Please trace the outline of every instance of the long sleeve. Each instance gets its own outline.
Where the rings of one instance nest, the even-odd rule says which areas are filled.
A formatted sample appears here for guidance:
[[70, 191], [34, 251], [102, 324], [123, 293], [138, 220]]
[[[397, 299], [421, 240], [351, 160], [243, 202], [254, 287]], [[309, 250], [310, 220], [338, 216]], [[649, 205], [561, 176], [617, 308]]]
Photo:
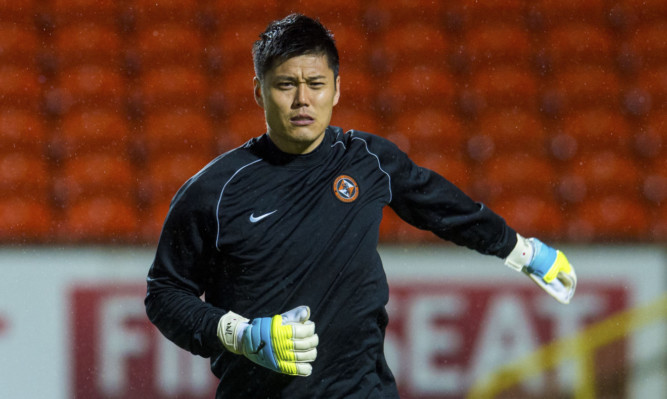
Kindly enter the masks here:
[[223, 349], [216, 336], [217, 322], [225, 311], [202, 301], [200, 297], [206, 291], [211, 263], [210, 251], [214, 248], [214, 226], [212, 214], [206, 196], [196, 190], [189, 190], [186, 184], [175, 197], [165, 222], [154, 261], [149, 271], [147, 281], [146, 311], [149, 318], [166, 337], [181, 347], [195, 354], [205, 357], [209, 357]]
[[516, 244], [516, 235], [513, 229], [506, 224], [504, 220], [485, 205], [474, 201], [451, 182], [435, 172], [418, 166], [411, 161], [408, 156], [386, 140], [374, 138], [379, 143], [371, 148], [377, 151], [382, 166], [391, 177], [392, 200], [389, 204], [403, 220], [419, 228], [431, 231], [443, 239], [468, 247], [484, 254], [494, 255], [505, 258]]

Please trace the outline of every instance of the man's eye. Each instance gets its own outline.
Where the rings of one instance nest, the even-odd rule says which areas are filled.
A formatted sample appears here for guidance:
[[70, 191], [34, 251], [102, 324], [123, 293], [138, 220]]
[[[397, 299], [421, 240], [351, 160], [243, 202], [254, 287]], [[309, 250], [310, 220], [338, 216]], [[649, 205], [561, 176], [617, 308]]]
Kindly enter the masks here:
[[279, 82], [278, 85], [279, 88], [282, 89], [288, 89], [294, 86], [293, 82]]

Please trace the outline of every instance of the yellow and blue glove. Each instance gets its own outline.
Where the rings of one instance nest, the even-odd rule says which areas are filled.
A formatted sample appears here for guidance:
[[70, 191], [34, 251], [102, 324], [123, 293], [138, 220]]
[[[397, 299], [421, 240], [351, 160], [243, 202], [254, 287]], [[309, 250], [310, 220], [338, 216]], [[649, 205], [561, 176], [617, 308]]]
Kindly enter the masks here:
[[228, 312], [219, 320], [217, 335], [226, 349], [234, 353], [243, 355], [255, 363], [279, 373], [296, 376], [309, 376], [312, 372], [312, 362], [316, 359], [317, 353], [318, 337], [315, 333], [315, 323], [309, 320], [311, 312], [307, 306], [301, 306], [279, 315], [257, 318], [251, 321], [232, 312]]
[[505, 264], [514, 269], [525, 273], [543, 289], [561, 303], [568, 304], [573, 296], [576, 289], [577, 279], [574, 269], [564, 254], [559, 250], [552, 248], [535, 238], [526, 239], [517, 234], [517, 245], [506, 259]]

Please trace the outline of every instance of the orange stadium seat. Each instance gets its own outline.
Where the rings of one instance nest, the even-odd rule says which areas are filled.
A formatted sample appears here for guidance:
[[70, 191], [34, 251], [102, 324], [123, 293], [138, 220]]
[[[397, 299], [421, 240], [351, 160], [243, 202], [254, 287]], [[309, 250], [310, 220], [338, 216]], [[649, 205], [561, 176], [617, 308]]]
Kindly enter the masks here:
[[476, 134], [488, 137], [493, 142], [493, 150], [499, 154], [503, 153], [522, 152], [528, 152], [535, 155], [540, 155], [545, 153], [547, 139], [546, 135], [546, 131], [538, 115], [525, 109], [524, 108], [507, 108], [491, 109], [481, 115], [472, 129], [474, 134]]
[[256, 20], [254, 23], [234, 23], [221, 27], [211, 50], [207, 49], [208, 53], [210, 68], [214, 74], [224, 73], [232, 69], [247, 69], [252, 70], [252, 47], [266, 27], [265, 23]]
[[445, 67], [447, 52], [450, 48], [450, 42], [443, 29], [436, 26], [423, 25], [415, 22], [397, 26], [380, 34], [377, 43], [377, 47], [370, 56], [373, 57], [372, 67], [379, 71], [386, 70], [391, 71], [399, 66], [403, 67], [413, 65], [427, 65], [441, 68]]
[[466, 0], [458, 2], [450, 2], [453, 4], [448, 4], [448, 12], [451, 18], [456, 18], [460, 20], [463, 27], [469, 29], [476, 29], [478, 26], [490, 24], [501, 23], [522, 24], [524, 21], [524, 13], [525, 6], [523, 0], [490, 0], [484, 1]]
[[198, 29], [175, 23], [169, 24], [146, 24], [137, 33], [133, 48], [132, 56], [137, 58], [139, 68], [145, 72], [153, 68], [162, 68], [172, 65], [188, 66], [194, 69], [201, 66], [203, 54], [203, 40]]
[[184, 24], [196, 24], [197, 20], [198, 2], [189, 0], [136, 0], [131, 2], [123, 2], [125, 9], [123, 12], [127, 13], [129, 18], [133, 20], [136, 27], [141, 27], [146, 24], [169, 22], [174, 22]]
[[480, 113], [489, 107], [505, 107], [516, 106], [531, 109], [537, 108], [538, 80], [530, 70], [518, 68], [511, 66], [500, 66], [481, 69], [471, 77], [470, 87], [462, 91], [462, 101], [465, 113], [474, 114]]
[[554, 187], [558, 179], [556, 169], [549, 160], [543, 157], [535, 156], [525, 153], [516, 153], [508, 155], [504, 154], [497, 155], [480, 165], [477, 170], [479, 176], [474, 183], [474, 192], [485, 201], [493, 200], [506, 196], [519, 195], [532, 195], [550, 198], [555, 194]]
[[152, 158], [145, 169], [141, 174], [141, 181], [139, 194], [143, 202], [150, 204], [162, 203], [172, 198], [180, 187], [190, 178], [210, 162], [214, 157], [207, 155], [194, 153], [183, 152], [175, 154], [165, 154], [158, 156]]
[[38, 50], [40, 47], [39, 38], [33, 26], [26, 24], [23, 25], [17, 24], [12, 21], [0, 21], [0, 63], [4, 65], [8, 64], [34, 66], [37, 60]]
[[370, 110], [375, 108], [378, 89], [373, 73], [368, 69], [360, 65], [351, 63], [348, 63], [341, 66], [339, 73], [341, 80], [341, 98], [338, 107], [343, 106], [350, 106], [362, 110]]
[[666, 104], [667, 100], [667, 62], [666, 64], [653, 67], [642, 70], [637, 79], [637, 85], [641, 90], [649, 95], [647, 99], [649, 103], [649, 107], [653, 111], [663, 111], [667, 110]]
[[475, 69], [482, 67], [497, 66], [501, 64], [508, 64], [520, 67], [528, 67], [531, 65], [533, 53], [531, 39], [527, 31], [520, 26], [508, 24], [501, 25], [480, 25], [466, 32], [464, 39], [464, 49], [469, 67]]
[[650, 22], [667, 19], [667, 4], [662, 0], [621, 0], [621, 3], [625, 5], [629, 9], [633, 16], [639, 20], [639, 23]]
[[565, 222], [563, 214], [560, 208], [560, 204], [553, 198], [542, 196], [524, 195], [518, 194], [500, 198], [488, 205], [497, 213], [501, 216], [518, 232], [526, 237], [531, 236], [541, 237], [542, 239], [557, 240], [561, 240], [564, 234]]
[[572, 149], [552, 147], [552, 151], [557, 154], [557, 158], [564, 159], [570, 158], [576, 154], [584, 154], [606, 150], [610, 150], [629, 155], [632, 151], [633, 131], [628, 122], [617, 110], [604, 108], [593, 108], [584, 110], [565, 116], [561, 125], [562, 135], [567, 135], [574, 145]]
[[400, 68], [391, 73], [385, 81], [386, 87], [380, 88], [378, 101], [385, 110], [404, 113], [422, 109], [427, 106], [440, 108], [444, 111], [454, 109], [457, 87], [455, 77], [439, 68], [435, 67], [422, 65], [423, 66]]
[[177, 108], [148, 114], [144, 120], [142, 129], [143, 133], [142, 138], [149, 156], [160, 153], [191, 152], [206, 154], [213, 154], [214, 140], [213, 131], [206, 114], [200, 111], [184, 108]]
[[345, 131], [352, 129], [379, 134], [381, 133], [378, 121], [373, 112], [352, 106], [346, 103], [343, 103], [336, 106], [333, 112], [332, 119], [330, 124], [332, 125], [341, 127]]
[[66, 68], [82, 64], [90, 64], [120, 68], [122, 60], [122, 52], [123, 44], [120, 36], [113, 27], [95, 23], [84, 22], [60, 27], [54, 31], [54, 35], [55, 49], [59, 67]]
[[39, 81], [39, 74], [35, 70], [21, 66], [8, 64], [0, 65], [0, 105], [4, 106], [13, 105], [19, 105], [32, 107], [36, 108], [41, 99], [41, 89]]
[[130, 127], [124, 115], [119, 110], [112, 108], [91, 108], [75, 112], [71, 112], [64, 115], [60, 125], [53, 137], [52, 145], [65, 157], [73, 156], [83, 153], [92, 152], [121, 154], [126, 152], [130, 143]]
[[260, 107], [256, 107], [238, 112], [232, 112], [220, 120], [218, 124], [219, 132], [217, 135], [218, 147], [225, 150], [240, 146], [252, 138], [264, 134], [266, 130], [263, 111]]
[[667, 61], [667, 40], [664, 39], [667, 37], [667, 25], [663, 22], [656, 22], [658, 23], [640, 25], [634, 31], [631, 36], [629, 43], [630, 49], [633, 55], [638, 58], [638, 63], [645, 66], [654, 65], [664, 65]]
[[396, 0], [392, 1], [374, 0], [366, 3], [365, 18], [367, 24], [373, 30], [379, 30], [390, 29], [395, 26], [418, 21], [426, 25], [439, 26], [445, 21], [445, 13], [447, 9], [445, 2], [428, 0]]
[[64, 27], [72, 23], [84, 22], [89, 23], [113, 25], [116, 19], [120, 2], [113, 0], [97, 0], [93, 2], [86, 0], [46, 0], [43, 5], [46, 9], [48, 13], [52, 16], [57, 27]]
[[607, 20], [607, 5], [605, 0], [590, 0], [586, 1], [572, 0], [537, 0], [528, 2], [528, 13], [536, 27], [541, 28], [552, 28], [564, 24], [568, 24], [574, 21], [578, 21], [596, 24], [604, 24]]
[[650, 114], [645, 122], [641, 127], [640, 131], [635, 133], [634, 137], [635, 143], [635, 147], [638, 152], [638, 154], [646, 158], [658, 158], [660, 157], [667, 158], [667, 112], [655, 112]]
[[136, 242], [138, 235], [138, 211], [135, 202], [107, 196], [97, 196], [76, 202], [65, 208], [63, 219], [58, 228], [58, 234], [60, 239], [67, 242], [78, 242], [131, 243]]
[[336, 32], [332, 28], [334, 24], [343, 23], [357, 25], [361, 25], [363, 20], [363, 16], [365, 9], [365, 5], [361, 2], [353, 0], [345, 0], [334, 2], [327, 0], [286, 0], [284, 6], [284, 8], [294, 12], [298, 12], [313, 17], [319, 18], [326, 27]]
[[50, 189], [51, 177], [48, 164], [44, 157], [39, 154], [16, 152], [0, 154], [0, 196], [16, 195], [20, 195], [27, 198], [42, 198], [46, 197]]
[[0, 20], [5, 21], [11, 21], [15, 23], [26, 24], [33, 24], [35, 21], [35, 13], [38, 9], [40, 1], [36, 0], [6, 0], [1, 2], [0, 3]]
[[643, 185], [642, 190], [644, 197], [655, 205], [659, 207], [667, 200], [667, 157], [660, 157], [662, 158], [657, 158], [647, 165], [646, 170], [643, 175]]
[[5, 243], [31, 243], [46, 242], [51, 239], [51, 224], [53, 217], [53, 212], [45, 198], [33, 199], [16, 196], [0, 197], [0, 242]]
[[67, 159], [59, 171], [55, 173], [54, 191], [59, 200], [64, 204], [74, 203], [80, 200], [95, 196], [103, 196], [118, 197], [129, 200], [135, 198], [136, 190], [136, 174], [130, 161], [121, 154], [89, 153]]
[[654, 241], [663, 243], [667, 241], [667, 207], [663, 206], [659, 207], [652, 212], [651, 217], [650, 236]]
[[349, 69], [363, 67], [367, 61], [369, 49], [367, 33], [363, 28], [347, 23], [338, 23], [336, 24], [326, 24], [327, 28], [332, 31], [339, 54], [340, 62], [343, 68], [349, 65]]
[[140, 231], [142, 239], [143, 240], [148, 243], [156, 243], [158, 240], [166, 217], [170, 207], [171, 198], [168, 198], [161, 201], [149, 205], [141, 211], [140, 219], [141, 227]]
[[255, 101], [253, 92], [254, 88], [253, 80], [254, 74], [252, 67], [240, 68], [227, 71], [212, 81], [212, 86], [209, 91], [208, 96], [208, 100], [212, 109], [215, 114], [228, 114], [247, 111], [254, 111], [260, 108]]
[[592, 153], [575, 158], [566, 164], [562, 173], [558, 190], [561, 197], [568, 202], [579, 202], [587, 198], [603, 195], [619, 195], [638, 196], [642, 182], [642, 173], [635, 160], [611, 151], [602, 151], [597, 153]]
[[38, 154], [42, 153], [46, 140], [46, 132], [44, 124], [39, 115], [29, 109], [17, 108], [2, 108], [0, 111], [0, 152], [26, 151]]
[[55, 89], [46, 94], [46, 101], [48, 112], [61, 115], [75, 109], [97, 107], [123, 107], [126, 94], [125, 81], [118, 68], [89, 64], [76, 66], [60, 72]]
[[137, 105], [147, 111], [153, 110], [162, 107], [172, 107], [176, 106], [193, 107], [202, 107], [205, 103], [208, 90], [208, 82], [205, 74], [196, 68], [191, 68], [184, 66], [167, 66], [147, 71], [140, 81], [140, 85], [138, 93], [134, 93], [138, 96]]
[[555, 74], [553, 78], [545, 83], [542, 102], [551, 104], [544, 107], [555, 114], [566, 113], [570, 111], [577, 111], [586, 107], [599, 107], [604, 106], [612, 108], [619, 106], [621, 97], [621, 82], [615, 71], [609, 67], [585, 66], [572, 66]]
[[257, 35], [262, 32], [268, 23], [273, 20], [284, 17], [281, 13], [282, 4], [279, 6], [278, 0], [246, 0], [242, 2], [210, 1], [200, 2], [200, 14], [204, 20], [202, 24], [209, 25], [213, 25], [207, 30], [225, 29], [225, 26], [234, 25], [242, 21], [244, 23], [253, 23], [255, 21], [259, 30], [256, 31]]
[[638, 241], [647, 238], [650, 224], [648, 211], [635, 196], [623, 194], [618, 194], [587, 199], [572, 210], [568, 219], [568, 239], [579, 242], [585, 240], [612, 241]]
[[561, 25], [549, 31], [544, 42], [544, 50], [551, 68], [558, 69], [568, 65], [592, 64], [613, 67], [615, 52], [615, 40], [601, 25], [575, 22]]
[[466, 135], [462, 122], [451, 113], [441, 109], [432, 107], [424, 107], [420, 110], [418, 109], [408, 112], [401, 112], [397, 117], [391, 129], [392, 130], [406, 136], [409, 141], [409, 154], [429, 153], [444, 154], [459, 154], [464, 151], [464, 147]]

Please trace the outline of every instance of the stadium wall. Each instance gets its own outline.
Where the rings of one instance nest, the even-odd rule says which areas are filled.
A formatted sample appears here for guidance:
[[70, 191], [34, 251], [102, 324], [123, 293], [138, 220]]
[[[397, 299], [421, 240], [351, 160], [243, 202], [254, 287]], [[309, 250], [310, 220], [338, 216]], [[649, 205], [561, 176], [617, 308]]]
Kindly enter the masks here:
[[[559, 305], [529, 280], [504, 267], [499, 260], [449, 246], [382, 246], [381, 251], [391, 288], [389, 310], [391, 321], [387, 331], [386, 351], [404, 398], [449, 398], [482, 397], [563, 397], [652, 398], [667, 397], [667, 254], [662, 247], [651, 246], [564, 247], [579, 276], [578, 292], [570, 306]], [[60, 399], [77, 398], [211, 398], [216, 384], [204, 359], [191, 356], [164, 339], [147, 320], [144, 312], [145, 276], [153, 255], [152, 249], [119, 247], [63, 248], [31, 247], [0, 249], [0, 397], [7, 399], [37, 397]]]

